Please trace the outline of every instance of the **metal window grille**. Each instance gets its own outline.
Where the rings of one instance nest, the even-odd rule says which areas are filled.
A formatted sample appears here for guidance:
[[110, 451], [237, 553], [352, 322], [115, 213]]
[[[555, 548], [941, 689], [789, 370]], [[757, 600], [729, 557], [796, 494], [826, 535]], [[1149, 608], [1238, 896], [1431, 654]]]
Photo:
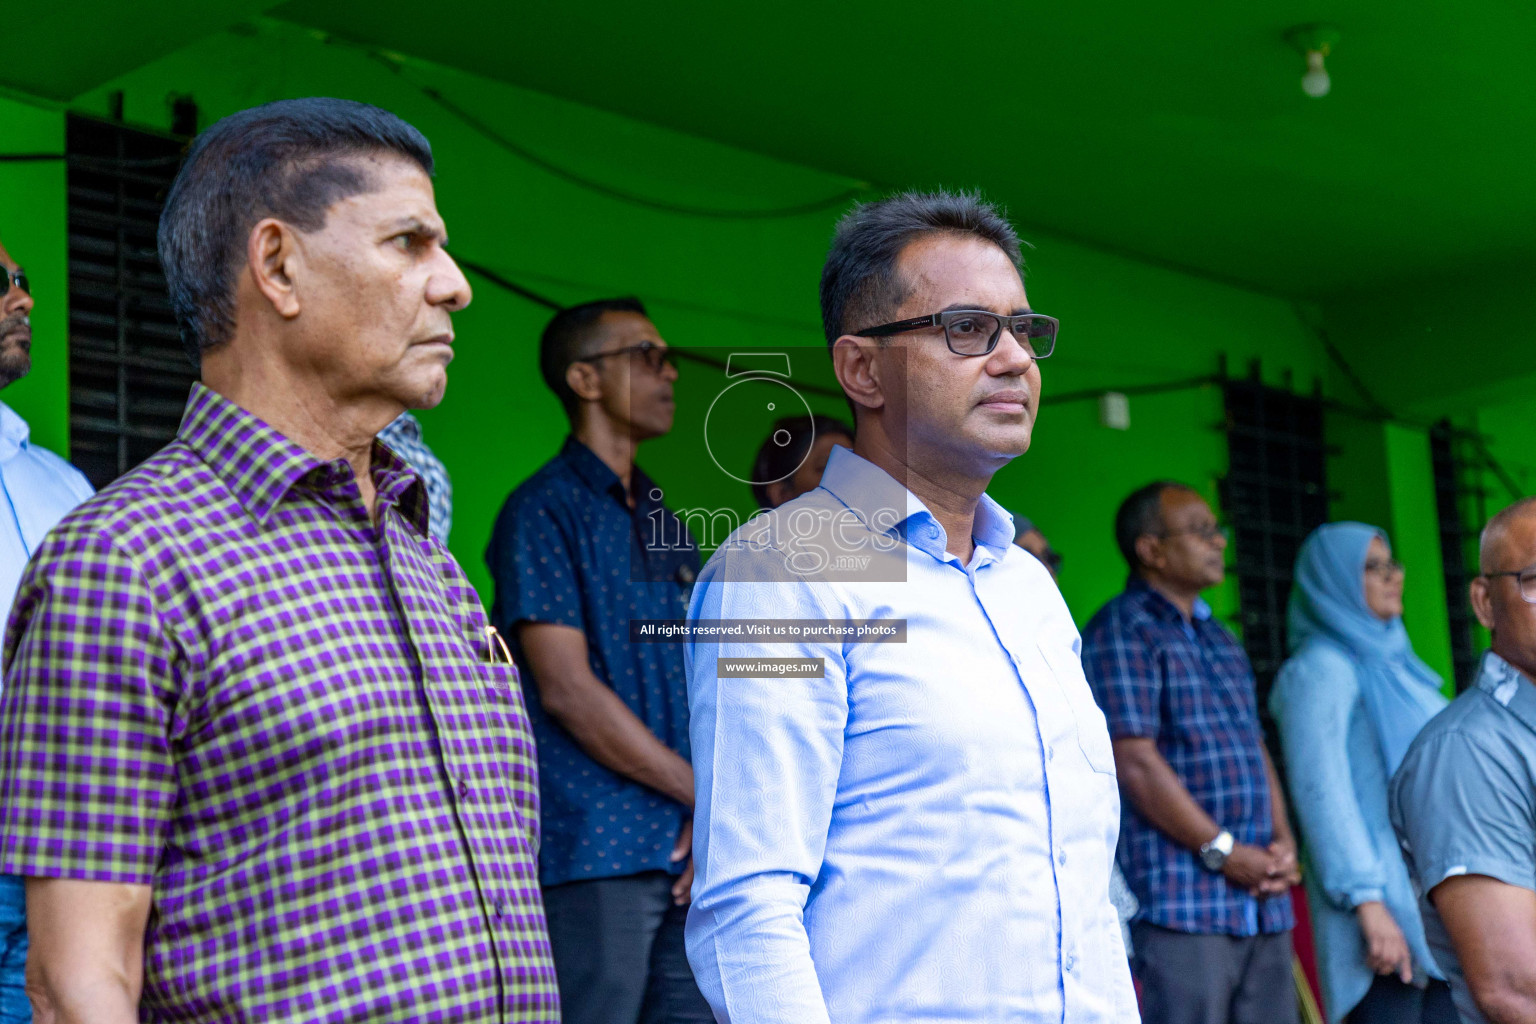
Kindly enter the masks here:
[[194, 374], [180, 343], [157, 254], [156, 235], [159, 214], [182, 151], [183, 141], [130, 128], [123, 124], [70, 115], [66, 126], [71, 458], [98, 489], [146, 458], [174, 437]]
[[1260, 715], [1267, 720], [1267, 699], [1272, 682], [1286, 655], [1286, 612], [1297, 552], [1305, 536], [1328, 519], [1323, 399], [1319, 396], [1306, 397], [1260, 383], [1256, 366], [1250, 380], [1228, 379], [1223, 382], [1226, 430], [1230, 466], [1220, 485], [1224, 513], [1233, 530], [1233, 566], [1238, 585], [1243, 641], [1257, 679]]
[[1468, 588], [1478, 557], [1476, 532], [1467, 528], [1468, 521], [1480, 523], [1487, 519], [1486, 491], [1479, 485], [1481, 461], [1470, 437], [1444, 419], [1430, 430], [1430, 441], [1444, 581], [1456, 691], [1461, 692], [1473, 683], [1479, 663], [1474, 636], [1475, 619], [1469, 603]]

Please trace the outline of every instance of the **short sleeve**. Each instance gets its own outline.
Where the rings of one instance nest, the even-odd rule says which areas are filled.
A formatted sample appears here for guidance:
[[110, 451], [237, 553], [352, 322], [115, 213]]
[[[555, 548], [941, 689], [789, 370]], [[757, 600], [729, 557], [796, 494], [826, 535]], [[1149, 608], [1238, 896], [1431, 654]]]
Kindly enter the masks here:
[[1104, 714], [1111, 738], [1158, 738], [1160, 723], [1159, 709], [1163, 685], [1162, 674], [1151, 654], [1152, 647], [1136, 635], [1118, 603], [1111, 603], [1089, 623], [1083, 634], [1082, 662], [1085, 675], [1095, 698]]
[[1468, 874], [1484, 875], [1536, 892], [1536, 822], [1533, 818], [1533, 790], [1521, 760], [1479, 740], [1463, 730], [1446, 730], [1412, 747], [1392, 783], [1392, 818], [1411, 870], [1422, 892], [1427, 893], [1446, 878]]
[[134, 562], [105, 536], [66, 528], [55, 531], [38, 551], [19, 589], [7, 635], [5, 685], [0, 698], [0, 873], [144, 884], [153, 882], [178, 790], [170, 739], [179, 694], [177, 659], [148, 586]]
[[494, 581], [493, 619], [496, 627], [510, 636], [514, 627], [525, 621], [569, 626], [584, 630], [586, 625], [577, 573], [578, 554], [574, 549], [574, 533], [551, 483], [538, 482], [531, 491], [519, 490], [507, 502], [497, 520], [486, 560]]

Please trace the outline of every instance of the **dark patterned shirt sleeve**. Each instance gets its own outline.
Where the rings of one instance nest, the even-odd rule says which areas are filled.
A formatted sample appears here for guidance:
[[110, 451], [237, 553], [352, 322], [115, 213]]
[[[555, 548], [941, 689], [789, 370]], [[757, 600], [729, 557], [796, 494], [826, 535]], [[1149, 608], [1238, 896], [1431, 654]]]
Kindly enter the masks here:
[[547, 484], [531, 493], [515, 495], [504, 507], [495, 528], [489, 561], [496, 588], [496, 614], [498, 628], [509, 630], [520, 622], [535, 622], [570, 626], [585, 631], [586, 627], [572, 541], [562, 516], [575, 514], [567, 509], [552, 485]]
[[1163, 681], [1150, 645], [1139, 634], [1120, 601], [1113, 601], [1094, 618], [1083, 633], [1083, 667], [1094, 696], [1105, 715], [1111, 738], [1158, 738], [1160, 724], [1160, 704]]
[[49, 536], [20, 587], [7, 635], [5, 683], [0, 713], [0, 871], [13, 874], [141, 884], [151, 883], [162, 857], [177, 786], [170, 746], [178, 703], [177, 663], [147, 586], [130, 558], [99, 533], [71, 530], [67, 525]]

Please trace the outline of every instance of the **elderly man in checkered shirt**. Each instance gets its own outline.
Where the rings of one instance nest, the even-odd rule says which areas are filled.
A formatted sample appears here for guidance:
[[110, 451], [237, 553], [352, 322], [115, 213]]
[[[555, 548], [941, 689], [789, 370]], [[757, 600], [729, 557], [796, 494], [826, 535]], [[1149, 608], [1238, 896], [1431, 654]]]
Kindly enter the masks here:
[[161, 254], [183, 338], [200, 371], [175, 441], [69, 515], [40, 547], [21, 585], [5, 643], [6, 678], [0, 713], [0, 872], [24, 876], [32, 944], [27, 987], [44, 1021], [487, 1022], [558, 1024], [558, 997], [536, 871], [539, 811], [533, 744], [514, 668], [500, 657], [481, 607], [457, 563], [428, 534], [428, 499], [418, 476], [374, 435], [407, 408], [431, 408], [444, 394], [456, 312], [470, 301], [470, 286], [445, 250], [427, 140], [393, 114], [349, 100], [292, 100], [240, 112], [216, 124], [195, 141], [161, 216]]

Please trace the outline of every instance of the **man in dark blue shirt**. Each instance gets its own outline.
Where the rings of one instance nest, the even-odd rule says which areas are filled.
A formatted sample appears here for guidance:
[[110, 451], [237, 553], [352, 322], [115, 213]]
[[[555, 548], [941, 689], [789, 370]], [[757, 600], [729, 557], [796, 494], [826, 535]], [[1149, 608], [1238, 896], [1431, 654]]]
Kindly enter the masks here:
[[573, 429], [559, 453], [512, 493], [499, 515], [486, 557], [495, 582], [492, 622], [514, 642], [538, 747], [542, 809], [541, 880], [566, 1024], [670, 1024], [713, 1020], [685, 960], [684, 929], [689, 888], [694, 781], [689, 759], [688, 708], [682, 644], [630, 643], [631, 619], [683, 619], [700, 557], [686, 529], [662, 503], [663, 493], [635, 464], [637, 445], [671, 430], [675, 373], [664, 342], [637, 299], [595, 301], [559, 312], [541, 336], [541, 374], [567, 410]]
[[1116, 541], [1132, 572], [1126, 589], [1097, 613], [1082, 632], [1083, 670], [1108, 723], [1124, 803], [1118, 859], [1141, 909], [1133, 931], [1136, 974], [1143, 987], [1143, 1020], [1148, 1024], [1289, 1024], [1297, 1019], [1292, 983], [1290, 887], [1299, 880], [1294, 842], [1277, 778], [1263, 745], [1251, 665], [1236, 638], [1215, 620], [1199, 592], [1224, 580], [1225, 535], [1206, 502], [1191, 487], [1159, 481], [1133, 492], [1116, 513]]

